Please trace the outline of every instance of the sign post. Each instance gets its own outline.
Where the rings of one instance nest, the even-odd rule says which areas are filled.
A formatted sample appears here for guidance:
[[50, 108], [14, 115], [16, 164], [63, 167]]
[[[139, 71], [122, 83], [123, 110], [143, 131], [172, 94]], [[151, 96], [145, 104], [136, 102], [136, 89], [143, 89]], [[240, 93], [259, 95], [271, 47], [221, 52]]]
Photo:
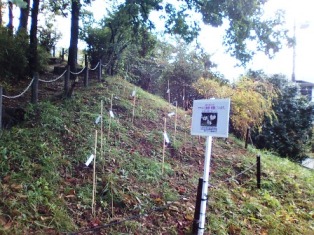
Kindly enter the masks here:
[[200, 214], [199, 218], [198, 235], [204, 235], [205, 226], [206, 208], [208, 196], [208, 186], [210, 170], [210, 166], [212, 143], [212, 137], [228, 137], [229, 118], [230, 106], [230, 99], [207, 99], [205, 100], [194, 100], [193, 104], [192, 117], [192, 123], [191, 134], [193, 135], [206, 136], [206, 146], [204, 166], [203, 182], [201, 202]]

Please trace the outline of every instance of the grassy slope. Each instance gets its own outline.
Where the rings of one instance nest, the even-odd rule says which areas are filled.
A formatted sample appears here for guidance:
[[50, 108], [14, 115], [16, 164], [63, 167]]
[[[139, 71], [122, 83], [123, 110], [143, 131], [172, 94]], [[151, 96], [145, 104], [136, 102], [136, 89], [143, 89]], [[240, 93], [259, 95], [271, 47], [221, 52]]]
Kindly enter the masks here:
[[[178, 109], [178, 117], [176, 138], [173, 148], [167, 148], [165, 154], [165, 165], [162, 164], [162, 138], [164, 119], [170, 111], [174, 111], [166, 102], [137, 88], [137, 96], [134, 122], [132, 123], [133, 102], [131, 96], [134, 87], [120, 78], [109, 78], [106, 83], [93, 85], [86, 89], [79, 89], [71, 100], [60, 100], [52, 102], [42, 102], [36, 107], [28, 105], [27, 121], [20, 126], [1, 134], [0, 145], [0, 234], [50, 234], [84, 231], [88, 235], [89, 229], [101, 227], [97, 234], [188, 234], [192, 224], [198, 179], [203, 173], [204, 140], [189, 135], [190, 116]], [[211, 179], [206, 223], [206, 230], [213, 234], [314, 234], [314, 172], [266, 152], [261, 153], [254, 149], [244, 150], [241, 142], [231, 136], [228, 140], [215, 139], [213, 144]], [[94, 217], [92, 213], [92, 164], [88, 168], [84, 164], [87, 158], [94, 150], [95, 129], [98, 129], [98, 145], [96, 171], [97, 177], [96, 209]], [[256, 190], [255, 173], [254, 167], [235, 177], [239, 173], [255, 164], [255, 157], [259, 152], [262, 156], [262, 190]], [[95, 119], [99, 116], [101, 99], [104, 104], [104, 112], [103, 153], [101, 153], [100, 134], [100, 125], [95, 125]], [[174, 135], [174, 118], [167, 118], [167, 133], [173, 141]], [[110, 119], [108, 114], [111, 104], [111, 96], [115, 119]], [[127, 218], [122, 224], [117, 222]], [[113, 226], [104, 226], [113, 222]]]

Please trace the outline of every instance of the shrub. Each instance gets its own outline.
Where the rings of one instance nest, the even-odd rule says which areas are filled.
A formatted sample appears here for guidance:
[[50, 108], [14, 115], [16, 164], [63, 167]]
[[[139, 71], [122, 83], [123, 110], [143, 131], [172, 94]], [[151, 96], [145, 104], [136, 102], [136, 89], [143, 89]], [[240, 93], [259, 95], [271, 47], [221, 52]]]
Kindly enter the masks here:
[[27, 69], [28, 62], [27, 57], [28, 43], [27, 36], [24, 32], [17, 35], [10, 35], [6, 28], [0, 27], [0, 77], [4, 80], [19, 79], [23, 78], [26, 73]]
[[273, 100], [273, 106], [277, 119], [271, 120], [266, 117], [262, 130], [260, 131], [255, 130], [252, 137], [258, 148], [272, 149], [282, 156], [286, 156], [293, 160], [299, 161], [305, 158], [306, 148], [311, 136], [313, 116], [313, 104], [304, 97], [300, 95], [299, 88], [281, 76], [276, 75], [268, 79], [270, 82], [276, 86], [279, 92], [278, 97]]

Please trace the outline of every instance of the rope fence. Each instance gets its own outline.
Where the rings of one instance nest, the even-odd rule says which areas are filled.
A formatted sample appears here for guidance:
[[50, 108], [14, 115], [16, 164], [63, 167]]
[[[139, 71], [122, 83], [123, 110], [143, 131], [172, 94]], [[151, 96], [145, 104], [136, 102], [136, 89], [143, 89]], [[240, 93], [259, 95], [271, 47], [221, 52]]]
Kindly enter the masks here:
[[67, 71], [66, 69], [60, 76], [55, 79], [51, 80], [47, 80], [49, 81], [45, 80], [39, 79], [40, 82], [47, 83], [52, 83], [57, 81], [63, 77]]
[[74, 75], [80, 75], [82, 73], [84, 73], [82, 72], [86, 69], [84, 68], [86, 67], [82, 68], [82, 70], [78, 72], [74, 72], [70, 71], [71, 74]]
[[9, 99], [15, 99], [20, 97], [24, 95], [29, 89], [33, 83], [34, 81], [34, 77], [29, 84], [25, 89], [24, 91], [23, 91], [19, 94], [14, 96], [10, 96], [2, 95], [2, 97]]
[[38, 99], [38, 84], [39, 82], [48, 84], [49, 83], [53, 83], [58, 81], [62, 79], [63, 77], [64, 83], [64, 93], [67, 98], [69, 94], [69, 80], [70, 74], [78, 76], [79, 75], [83, 74], [84, 70], [85, 71], [84, 76], [84, 86], [86, 87], [88, 86], [89, 76], [89, 71], [96, 71], [98, 68], [98, 72], [97, 75], [98, 81], [102, 81], [102, 70], [108, 66], [109, 66], [111, 59], [106, 65], [102, 64], [100, 59], [99, 61], [95, 67], [90, 69], [88, 66], [87, 55], [85, 55], [85, 65], [79, 72], [71, 71], [70, 67], [68, 65], [67, 67], [60, 76], [51, 80], [47, 80], [39, 79], [38, 73], [36, 73], [30, 82], [27, 86], [20, 94], [14, 95], [4, 95], [3, 92], [3, 87], [0, 86], [1, 93], [0, 94], [0, 131], [2, 128], [2, 118], [3, 114], [2, 110], [3, 106], [3, 98], [8, 99], [16, 99], [21, 97], [26, 94], [25, 93], [31, 89], [31, 102], [33, 103], [37, 103]]

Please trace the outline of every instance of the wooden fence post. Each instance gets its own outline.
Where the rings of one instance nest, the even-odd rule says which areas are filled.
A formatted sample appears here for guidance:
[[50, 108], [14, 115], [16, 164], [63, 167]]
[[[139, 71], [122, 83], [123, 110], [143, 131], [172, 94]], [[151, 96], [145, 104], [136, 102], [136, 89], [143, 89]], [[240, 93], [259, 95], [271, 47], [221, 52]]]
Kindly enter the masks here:
[[32, 86], [32, 90], [31, 101], [34, 105], [35, 104], [38, 102], [38, 76], [39, 76], [37, 72], [34, 75]]
[[99, 60], [99, 65], [98, 78], [100, 82], [102, 79], [102, 60]]
[[0, 87], [0, 132], [2, 128], [2, 114], [3, 106], [2, 101], [3, 89], [4, 88]]
[[87, 54], [85, 54], [85, 68], [84, 83], [84, 87], [87, 87], [88, 85], [88, 78], [89, 80], [88, 76], [89, 72], [88, 67], [88, 63]]
[[245, 144], [245, 148], [246, 150], [248, 146], [248, 142], [250, 134], [250, 128], [249, 126], [246, 133]]
[[64, 94], [66, 98], [68, 98], [69, 92], [69, 88], [70, 72], [70, 67], [69, 65], [65, 68], [67, 68], [67, 70], [64, 76]]
[[260, 189], [261, 187], [261, 159], [260, 155], [257, 155], [257, 165], [256, 163], [257, 167], [257, 171], [256, 173], [257, 181], [257, 188]]

